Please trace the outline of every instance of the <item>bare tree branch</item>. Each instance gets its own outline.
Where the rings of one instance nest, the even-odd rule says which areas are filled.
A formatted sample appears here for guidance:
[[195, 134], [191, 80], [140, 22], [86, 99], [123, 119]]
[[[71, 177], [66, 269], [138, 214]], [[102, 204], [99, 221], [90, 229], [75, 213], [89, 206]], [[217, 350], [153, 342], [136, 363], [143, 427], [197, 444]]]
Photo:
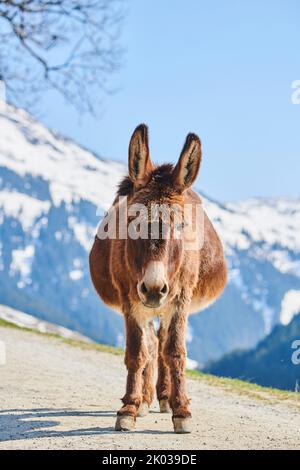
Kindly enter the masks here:
[[107, 82], [111, 74], [118, 70], [123, 52], [119, 45], [120, 26], [124, 15], [124, 0], [0, 0], [0, 79], [5, 82], [10, 99], [17, 104], [27, 104], [32, 99], [36, 101], [38, 94], [50, 89], [55, 89], [81, 112], [94, 112], [98, 97], [107, 90]]

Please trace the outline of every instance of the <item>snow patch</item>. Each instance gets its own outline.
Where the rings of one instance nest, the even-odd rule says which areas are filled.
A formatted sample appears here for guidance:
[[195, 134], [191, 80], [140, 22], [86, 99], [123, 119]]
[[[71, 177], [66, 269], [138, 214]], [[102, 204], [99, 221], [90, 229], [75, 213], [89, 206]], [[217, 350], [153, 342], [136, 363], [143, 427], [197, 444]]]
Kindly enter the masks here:
[[257, 311], [261, 313], [264, 321], [264, 329], [265, 335], [267, 335], [271, 332], [273, 324], [275, 314], [274, 309], [273, 309], [266, 303], [265, 299], [263, 299], [257, 300], [257, 299], [252, 302], [253, 308]]
[[15, 275], [16, 273], [20, 273], [20, 280], [17, 287], [22, 288], [27, 284], [31, 284], [31, 278], [30, 278], [32, 263], [35, 251], [34, 245], [29, 245], [24, 249], [12, 250], [12, 261], [10, 267], [10, 271], [11, 275]]
[[280, 322], [284, 325], [288, 325], [291, 321], [295, 315], [297, 315], [300, 311], [300, 290], [291, 290], [287, 292], [286, 293], [282, 300], [281, 305]]
[[3, 271], [4, 270], [3, 255], [3, 245], [0, 241], [0, 271]]
[[83, 271], [78, 269], [74, 269], [76, 270], [72, 270], [69, 274], [70, 279], [74, 281], [78, 281], [79, 280], [83, 277]]
[[21, 327], [29, 328], [34, 329], [42, 333], [52, 333], [57, 334], [65, 338], [78, 340], [90, 343], [94, 341], [87, 337], [62, 326], [51, 323], [47, 321], [41, 320], [36, 317], [20, 311], [16, 310], [4, 305], [0, 305], [0, 318]]
[[187, 369], [193, 370], [197, 369], [198, 365], [198, 362], [194, 360], [187, 357], [186, 361], [186, 365]]
[[69, 217], [68, 222], [69, 227], [72, 229], [76, 238], [82, 246], [88, 253], [90, 249], [91, 249], [95, 234], [95, 228], [93, 227], [88, 226], [81, 223], [75, 218], [77, 217]]
[[123, 334], [122, 333], [118, 333], [117, 337], [116, 346], [123, 349], [125, 348], [125, 339]]
[[290, 255], [289, 252], [285, 251], [276, 250], [272, 250], [267, 256], [267, 257], [277, 269], [281, 272], [285, 274], [292, 274], [298, 277], [300, 277], [300, 260], [292, 260]]
[[193, 339], [193, 332], [192, 328], [189, 323], [187, 327], [186, 337], [186, 341], [187, 343], [191, 343]]
[[31, 229], [37, 219], [43, 214], [47, 213], [50, 207], [50, 201], [42, 201], [29, 196], [18, 192], [8, 191], [2, 190], [4, 191], [0, 191], [0, 215], [2, 211], [2, 216], [11, 217], [18, 220], [21, 224], [24, 231], [26, 232]]
[[87, 200], [98, 206], [99, 202], [104, 207], [108, 209], [113, 200], [117, 184], [127, 171], [125, 165], [112, 161], [104, 161], [70, 141], [55, 134], [36, 121], [24, 111], [7, 105], [4, 112], [0, 112], [0, 127], [1, 131], [0, 150], [0, 165], [13, 171], [22, 177], [29, 173], [35, 177], [40, 177], [49, 183], [51, 197], [55, 206], [59, 206], [63, 202], [69, 205], [71, 201]]
[[252, 199], [238, 203], [230, 203], [223, 206], [204, 198], [203, 199], [204, 205], [210, 218], [212, 219], [226, 246], [238, 248], [244, 250], [250, 247], [253, 242], [263, 242], [270, 246], [277, 245], [293, 250], [300, 251], [300, 239], [298, 235], [300, 231], [300, 200], [296, 199]]

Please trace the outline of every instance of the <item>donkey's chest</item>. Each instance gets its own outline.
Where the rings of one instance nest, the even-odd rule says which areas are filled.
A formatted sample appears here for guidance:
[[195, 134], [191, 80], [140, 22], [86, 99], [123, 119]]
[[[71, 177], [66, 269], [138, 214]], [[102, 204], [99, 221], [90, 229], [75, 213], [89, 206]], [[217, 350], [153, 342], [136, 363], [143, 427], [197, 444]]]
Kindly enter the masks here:
[[173, 312], [174, 314], [174, 309], [170, 303], [162, 307], [158, 308], [148, 308], [141, 304], [137, 304], [133, 306], [131, 313], [140, 327], [144, 328], [149, 322], [155, 318], [159, 317], [166, 320], [170, 318]]

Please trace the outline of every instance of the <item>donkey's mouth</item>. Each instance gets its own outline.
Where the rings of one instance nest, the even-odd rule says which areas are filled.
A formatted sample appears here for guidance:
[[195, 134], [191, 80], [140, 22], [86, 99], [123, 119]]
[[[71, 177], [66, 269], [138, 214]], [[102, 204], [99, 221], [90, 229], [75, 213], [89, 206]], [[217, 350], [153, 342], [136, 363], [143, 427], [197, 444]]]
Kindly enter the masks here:
[[162, 307], [165, 303], [167, 299], [167, 296], [163, 296], [155, 294], [151, 295], [151, 293], [148, 293], [148, 295], [143, 294], [142, 292], [138, 291], [139, 298], [143, 306], [150, 309], [157, 309]]
[[141, 301], [143, 305], [144, 306], [150, 309], [156, 309], [161, 307], [162, 305], [163, 307], [164, 302], [150, 302], [152, 303], [148, 302], [145, 302], [141, 300]]

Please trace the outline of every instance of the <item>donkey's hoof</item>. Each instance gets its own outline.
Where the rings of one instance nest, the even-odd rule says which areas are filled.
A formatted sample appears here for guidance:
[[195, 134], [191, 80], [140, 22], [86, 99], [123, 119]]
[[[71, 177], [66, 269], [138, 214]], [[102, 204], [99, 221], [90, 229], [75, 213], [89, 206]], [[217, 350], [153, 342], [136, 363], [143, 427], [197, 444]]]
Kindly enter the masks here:
[[174, 432], [180, 434], [191, 433], [191, 421], [192, 421], [190, 417], [186, 418], [177, 417], [173, 417]]
[[159, 401], [160, 412], [162, 413], [170, 413], [171, 411], [170, 405], [169, 404], [168, 399], [162, 399], [160, 400]]
[[135, 427], [135, 420], [134, 416], [128, 415], [118, 415], [117, 418], [115, 426], [115, 430], [118, 431], [130, 431], [134, 429]]
[[140, 417], [144, 417], [148, 415], [149, 411], [149, 406], [147, 402], [145, 401], [143, 401], [140, 405], [139, 407], [137, 416]]

